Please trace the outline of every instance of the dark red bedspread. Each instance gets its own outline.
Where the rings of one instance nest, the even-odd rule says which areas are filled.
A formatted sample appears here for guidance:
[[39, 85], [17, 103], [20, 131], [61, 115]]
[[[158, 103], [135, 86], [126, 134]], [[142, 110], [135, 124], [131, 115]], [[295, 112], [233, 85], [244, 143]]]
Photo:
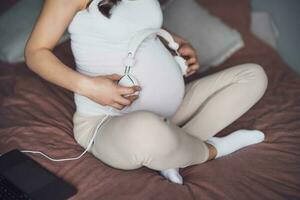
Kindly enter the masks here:
[[[237, 129], [260, 129], [267, 135], [264, 142], [241, 150], [228, 156], [199, 165], [191, 166], [181, 170], [185, 182], [183, 186], [170, 183], [154, 171], [144, 167], [134, 171], [125, 171], [112, 168], [106, 165], [88, 153], [81, 160], [64, 162], [52, 162], [40, 156], [29, 155], [48, 169], [75, 185], [79, 191], [77, 195], [73, 196], [71, 200], [86, 199], [90, 200], [97, 199], [114, 200], [118, 199], [131, 200], [151, 199], [162, 200], [227, 199], [273, 199], [300, 199], [300, 77], [286, 65], [275, 51], [252, 35], [249, 30], [250, 16], [250, 8], [248, 0], [200, 0], [214, 14], [222, 18], [226, 23], [239, 30], [242, 33], [247, 46], [233, 55], [226, 63], [203, 74], [194, 76], [186, 80], [188, 82], [203, 76], [238, 64], [250, 62], [259, 64], [263, 66], [269, 78], [269, 84], [265, 96], [245, 114], [232, 124], [216, 135], [223, 136]], [[0, 63], [0, 153], [4, 153], [14, 148], [39, 150], [53, 157], [72, 157], [80, 154], [83, 150], [76, 142], [73, 137], [72, 126], [72, 116], [74, 112], [74, 105], [72, 93], [45, 81], [29, 71], [24, 63], [13, 65]], [[67, 65], [74, 67], [74, 63], [70, 48], [70, 43], [66, 42], [55, 49], [55, 54]], [[9, 5], [3, 3], [3, 7]]]

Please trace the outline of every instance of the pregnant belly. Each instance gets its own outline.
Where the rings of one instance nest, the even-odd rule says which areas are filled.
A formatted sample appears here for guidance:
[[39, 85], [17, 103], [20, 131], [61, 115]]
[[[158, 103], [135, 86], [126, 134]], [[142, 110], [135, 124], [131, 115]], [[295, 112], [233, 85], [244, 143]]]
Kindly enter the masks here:
[[[185, 86], [183, 77], [180, 69], [178, 65], [171, 54], [158, 38], [150, 38], [143, 43], [137, 52], [136, 57], [136, 64], [131, 68], [130, 72], [138, 81], [142, 89], [137, 100], [134, 101], [131, 105], [119, 110], [109, 106], [103, 106], [85, 97], [75, 93], [75, 103], [78, 111], [93, 114], [98, 114], [102, 113], [114, 115], [121, 115], [135, 111], [142, 110], [147, 111], [151, 111], [155, 113], [168, 118], [175, 114], [175, 113], [183, 99]], [[113, 53], [101, 54], [103, 55], [99, 58], [104, 60], [94, 61], [97, 59], [81, 59], [77, 57], [76, 61], [88, 60], [92, 60], [91, 62], [78, 65], [77, 70], [82, 73], [90, 75], [100, 75], [116, 73], [122, 75], [124, 72], [124, 66], [121, 61], [124, 57], [125, 47], [119, 55], [117, 50]], [[102, 63], [102, 66], [97, 66], [97, 63]], [[113, 108], [112, 112], [108, 110]], [[104, 64], [107, 67], [103, 67]]]
[[184, 80], [179, 67], [170, 53], [164, 46], [158, 38], [156, 39], [149, 40], [141, 46], [136, 56], [136, 65], [131, 69], [131, 73], [136, 77], [142, 89], [137, 100], [130, 106], [124, 108], [120, 113], [127, 113], [138, 110], [142, 110], [151, 111], [165, 117], [170, 117], [175, 113], [183, 99], [185, 86], [184, 84]]

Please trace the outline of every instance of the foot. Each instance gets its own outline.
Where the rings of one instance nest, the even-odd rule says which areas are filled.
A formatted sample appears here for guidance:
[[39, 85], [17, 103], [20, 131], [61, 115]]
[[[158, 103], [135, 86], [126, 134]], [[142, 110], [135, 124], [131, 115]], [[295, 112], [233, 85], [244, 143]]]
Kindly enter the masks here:
[[229, 154], [240, 149], [250, 145], [258, 143], [263, 141], [265, 137], [263, 133], [261, 131], [257, 130], [251, 130], [241, 129], [236, 131], [235, 131], [228, 135], [223, 137], [212, 137], [210, 138], [206, 141], [205, 142], [210, 144], [214, 146], [216, 148], [217, 152], [215, 159]]
[[159, 171], [162, 176], [163, 176], [170, 181], [174, 183], [181, 184], [183, 184], [183, 179], [181, 175], [179, 173], [179, 168], [172, 168], [168, 169]]

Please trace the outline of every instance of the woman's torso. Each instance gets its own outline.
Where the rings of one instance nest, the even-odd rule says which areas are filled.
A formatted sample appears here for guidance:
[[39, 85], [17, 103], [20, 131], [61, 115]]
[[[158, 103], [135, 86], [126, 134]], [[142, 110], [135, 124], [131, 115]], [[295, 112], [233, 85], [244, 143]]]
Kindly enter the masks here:
[[[127, 56], [127, 46], [131, 38], [136, 32], [146, 28], [161, 28], [163, 20], [162, 12], [158, 0], [123, 0], [111, 10], [111, 18], [107, 18], [98, 11], [97, 4], [102, 0], [93, 0], [88, 9], [86, 9], [78, 12], [73, 19], [68, 28], [71, 36], [71, 46], [74, 56], [76, 64], [76, 69], [78, 72], [92, 76], [100, 75], [104, 75], [116, 73], [122, 75], [124, 71], [123, 59]], [[143, 42], [136, 55], [137, 62], [131, 70], [131, 74], [138, 79], [139, 83], [142, 88], [138, 99], [133, 102], [130, 107], [120, 110], [115, 109], [109, 113], [110, 106], [104, 106], [76, 93], [74, 95], [75, 102], [77, 111], [95, 115], [100, 114], [121, 115], [138, 110], [146, 110], [154, 112], [165, 117], [169, 117], [174, 114], [181, 102], [184, 94], [184, 81], [180, 70], [171, 54], [157, 37], [150, 37]]]

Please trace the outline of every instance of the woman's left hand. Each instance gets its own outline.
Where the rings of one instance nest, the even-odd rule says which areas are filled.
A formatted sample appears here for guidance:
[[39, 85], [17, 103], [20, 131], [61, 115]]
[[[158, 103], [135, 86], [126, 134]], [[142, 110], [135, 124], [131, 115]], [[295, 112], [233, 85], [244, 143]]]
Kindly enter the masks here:
[[180, 55], [186, 59], [186, 63], [188, 66], [187, 73], [185, 76], [187, 77], [193, 74], [197, 71], [199, 70], [200, 64], [199, 66], [199, 61], [196, 50], [193, 47], [190, 43], [186, 41], [181, 43], [179, 48], [178, 51]]

